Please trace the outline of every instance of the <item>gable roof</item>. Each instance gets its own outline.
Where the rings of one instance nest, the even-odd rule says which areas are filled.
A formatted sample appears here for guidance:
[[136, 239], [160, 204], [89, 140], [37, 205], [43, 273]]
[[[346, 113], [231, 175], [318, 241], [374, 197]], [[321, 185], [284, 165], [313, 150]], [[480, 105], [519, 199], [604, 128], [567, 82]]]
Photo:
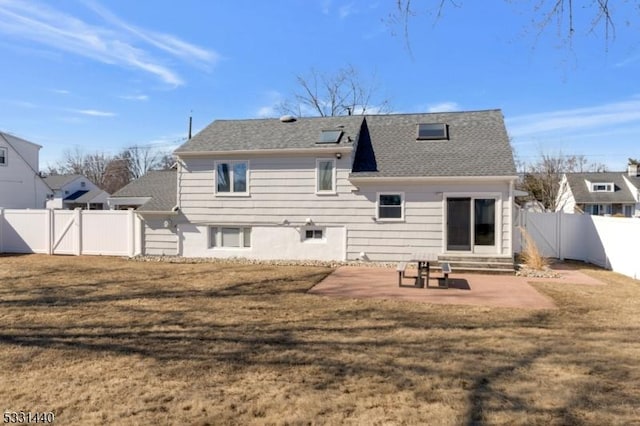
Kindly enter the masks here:
[[[566, 178], [576, 203], [582, 203], [586, 204], [595, 203], [635, 203], [634, 197], [625, 181], [625, 177], [632, 181], [635, 179], [640, 184], [640, 179], [626, 176], [626, 172], [593, 172], [591, 173], [567, 173]], [[608, 183], [610, 182], [614, 184], [614, 192], [591, 192], [586, 181], [593, 183]]]
[[[301, 149], [324, 149], [335, 151], [337, 147], [356, 147], [352, 177], [417, 177], [472, 176], [516, 176], [516, 170], [501, 110], [481, 111], [417, 114], [402, 114], [300, 118], [293, 122], [284, 123], [277, 119], [231, 120], [216, 120], [175, 151], [176, 155], [186, 154], [246, 151]], [[442, 140], [417, 140], [417, 125], [427, 123], [442, 123], [447, 125], [449, 138]], [[318, 144], [322, 130], [341, 129], [344, 133], [337, 144]]]
[[330, 117], [299, 118], [292, 122], [282, 122], [278, 119], [217, 120], [212, 123], [181, 146], [174, 153], [178, 155], [199, 152], [240, 151], [254, 151], [261, 150], [318, 148], [335, 149], [336, 144], [318, 144], [322, 130], [340, 130], [344, 132], [337, 145], [342, 146], [351, 146], [356, 138], [363, 120], [363, 116], [338, 116]]
[[170, 212], [177, 204], [177, 174], [175, 169], [170, 170], [156, 171], [150, 171], [141, 177], [131, 182], [111, 196], [111, 198], [124, 197], [150, 197], [151, 199], [141, 206], [136, 209], [136, 211], [145, 212]]
[[25, 165], [32, 171], [39, 181], [45, 185], [49, 189], [51, 189], [40, 175], [39, 172], [39, 164], [32, 165], [23, 155], [22, 150], [16, 147], [16, 143], [21, 143], [29, 145], [36, 147], [38, 151], [42, 148], [42, 146], [26, 140], [5, 132], [0, 131], [0, 139], [5, 141], [6, 144], [13, 149], [22, 160]]
[[[354, 168], [353, 177], [439, 177], [452, 176], [456, 177], [487, 176], [516, 176], [516, 171], [512, 151], [507, 134], [501, 110], [483, 111], [366, 116], [366, 123], [376, 170]], [[416, 140], [417, 124], [442, 123], [448, 126], [448, 138], [440, 140]], [[358, 149], [355, 161], [356, 166], [362, 156], [371, 154]], [[359, 140], [359, 144], [366, 144], [365, 140]]]
[[69, 175], [51, 175], [43, 178], [43, 179], [51, 189], [55, 190], [59, 190], [66, 185], [70, 183], [79, 178], [85, 177], [78, 174], [71, 174]]
[[8, 143], [13, 146], [16, 142], [28, 144], [36, 147], [40, 149], [42, 146], [33, 142], [27, 140], [5, 132], [0, 131], [0, 136], [4, 138], [7, 142]]

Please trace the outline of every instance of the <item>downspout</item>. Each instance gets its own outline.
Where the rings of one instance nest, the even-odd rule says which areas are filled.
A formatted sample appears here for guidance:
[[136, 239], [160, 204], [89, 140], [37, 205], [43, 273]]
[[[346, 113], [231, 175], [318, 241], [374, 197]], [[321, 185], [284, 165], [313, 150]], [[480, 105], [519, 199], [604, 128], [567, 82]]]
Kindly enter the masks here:
[[509, 249], [512, 260], [514, 256], [513, 244], [514, 236], [514, 222], [513, 224], [514, 216], [514, 205], [515, 201], [514, 196], [514, 180], [512, 179], [509, 183], [509, 205], [510, 227], [511, 225], [510, 234]]

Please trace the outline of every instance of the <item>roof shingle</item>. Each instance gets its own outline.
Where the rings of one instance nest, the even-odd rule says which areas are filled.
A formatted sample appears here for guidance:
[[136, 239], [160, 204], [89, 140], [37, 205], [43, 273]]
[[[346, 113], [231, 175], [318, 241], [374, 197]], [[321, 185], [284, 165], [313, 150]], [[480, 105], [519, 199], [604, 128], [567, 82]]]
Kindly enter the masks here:
[[113, 194], [111, 198], [126, 197], [151, 197], [151, 199], [135, 210], [142, 212], [149, 212], [170, 211], [177, 205], [177, 178], [176, 169], [171, 170], [155, 171], [150, 171], [141, 177], [131, 182], [120, 190]]

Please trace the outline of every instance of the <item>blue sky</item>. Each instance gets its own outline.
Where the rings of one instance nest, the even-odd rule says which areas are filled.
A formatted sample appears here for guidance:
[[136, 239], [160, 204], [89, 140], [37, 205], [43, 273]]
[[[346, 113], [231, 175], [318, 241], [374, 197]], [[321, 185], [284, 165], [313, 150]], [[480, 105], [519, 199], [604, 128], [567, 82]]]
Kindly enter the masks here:
[[502, 108], [517, 156], [525, 162], [534, 161], [541, 152], [585, 155], [590, 161], [603, 163], [613, 170], [623, 170], [628, 157], [640, 157], [640, 41], [637, 24], [640, 12], [636, 1], [617, 1], [613, 13], [616, 34], [607, 44], [602, 26], [591, 31], [591, 19], [582, 8], [575, 11], [576, 36], [570, 48], [558, 38], [558, 27], [552, 23], [541, 35], [532, 19], [533, 1], [458, 1], [459, 8], [449, 4], [437, 22], [432, 7], [440, 1], [413, 1], [417, 14], [409, 23], [410, 53], [400, 27], [384, 21], [394, 9], [395, 0], [361, 1], [324, 0], [222, 1], [184, 0], [178, 1], [83, 0], [39, 1], [0, 0], [0, 85], [0, 128], [44, 146], [41, 152], [41, 169], [61, 158], [64, 151], [78, 147], [88, 152], [103, 151], [112, 155], [130, 145], [148, 145], [165, 149], [176, 148], [186, 136], [189, 113], [193, 112], [195, 132], [215, 119], [278, 116], [275, 106], [296, 89], [295, 77], [312, 69], [327, 73], [352, 64], [367, 81], [375, 77], [380, 97], [389, 98], [394, 113]]

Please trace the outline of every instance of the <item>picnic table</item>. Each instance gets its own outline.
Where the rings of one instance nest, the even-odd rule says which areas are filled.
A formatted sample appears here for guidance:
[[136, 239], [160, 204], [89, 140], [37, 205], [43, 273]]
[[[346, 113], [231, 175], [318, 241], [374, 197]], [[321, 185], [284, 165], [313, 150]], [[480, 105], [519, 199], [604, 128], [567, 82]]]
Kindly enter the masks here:
[[429, 285], [430, 273], [430, 266], [431, 262], [437, 262], [438, 258], [438, 254], [431, 252], [420, 252], [412, 254], [410, 261], [411, 262], [417, 263], [417, 269], [418, 273], [416, 279], [416, 286], [421, 288], [425, 286], [425, 282], [423, 282], [423, 276], [427, 275], [426, 276], [426, 287], [430, 286]]

